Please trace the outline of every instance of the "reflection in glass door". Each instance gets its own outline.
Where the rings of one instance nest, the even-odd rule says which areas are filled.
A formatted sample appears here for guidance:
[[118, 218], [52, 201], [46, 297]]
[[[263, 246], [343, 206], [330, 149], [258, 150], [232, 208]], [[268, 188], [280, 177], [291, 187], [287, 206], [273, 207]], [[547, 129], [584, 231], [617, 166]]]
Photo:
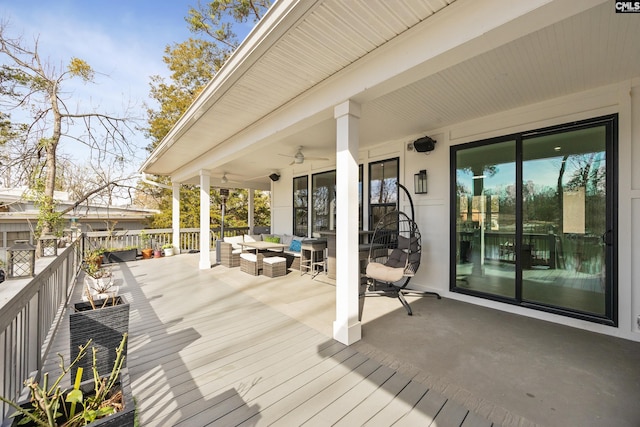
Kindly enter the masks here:
[[606, 212], [607, 200], [606, 125], [570, 131], [522, 138], [523, 168], [522, 213], [523, 228], [522, 275], [523, 300], [602, 316], [606, 315], [606, 281], [605, 270], [606, 246], [603, 239], [608, 228]]
[[457, 214], [456, 229], [457, 246], [455, 274], [458, 286], [471, 291], [485, 293], [508, 298], [515, 298], [515, 249], [516, 167], [516, 140], [511, 140], [457, 151], [456, 192]]
[[615, 255], [614, 210], [617, 202], [614, 185], [614, 159], [616, 115], [589, 121], [460, 146], [452, 148], [452, 209], [455, 215], [451, 231], [451, 264], [452, 290], [607, 324], [616, 324], [615, 289]]

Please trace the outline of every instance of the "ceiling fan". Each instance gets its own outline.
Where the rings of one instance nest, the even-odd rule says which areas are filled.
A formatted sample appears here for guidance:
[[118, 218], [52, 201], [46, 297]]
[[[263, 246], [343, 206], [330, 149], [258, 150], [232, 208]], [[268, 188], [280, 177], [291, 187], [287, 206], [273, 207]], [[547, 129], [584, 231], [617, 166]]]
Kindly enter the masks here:
[[289, 164], [291, 165], [296, 164], [300, 164], [304, 163], [305, 159], [308, 160], [329, 160], [328, 158], [316, 157], [308, 157], [303, 154], [302, 151], [303, 146], [299, 146], [297, 151], [294, 156], [283, 154], [279, 154], [282, 156], [293, 158], [293, 161]]
[[226, 172], [223, 172], [223, 174], [220, 180], [220, 181], [222, 184], [233, 183], [239, 183], [239, 181], [229, 180], [229, 179]]

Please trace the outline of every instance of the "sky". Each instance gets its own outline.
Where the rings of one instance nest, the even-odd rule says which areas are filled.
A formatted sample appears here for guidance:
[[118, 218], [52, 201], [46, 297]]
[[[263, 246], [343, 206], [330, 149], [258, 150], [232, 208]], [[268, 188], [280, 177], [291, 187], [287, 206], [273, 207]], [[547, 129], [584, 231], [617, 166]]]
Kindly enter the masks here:
[[[66, 66], [72, 57], [83, 59], [96, 71], [96, 84], [83, 84], [79, 82], [73, 87], [66, 86], [76, 97], [84, 100], [82, 105], [90, 104], [104, 112], [122, 113], [128, 104], [135, 104], [136, 116], [146, 118], [144, 103], [153, 103], [148, 99], [150, 76], [155, 75], [168, 76], [169, 72], [162, 60], [165, 46], [187, 40], [192, 35], [188, 30], [185, 20], [189, 7], [198, 5], [196, 0], [0, 0], [0, 16], [3, 23], [8, 23], [7, 35], [20, 36], [31, 46], [35, 37], [39, 37], [39, 53], [53, 64]], [[141, 148], [149, 143], [139, 131], [133, 138], [134, 144]], [[138, 153], [139, 158], [134, 161], [136, 170], [148, 154], [141, 149]], [[78, 158], [83, 156], [79, 153], [70, 153]]]

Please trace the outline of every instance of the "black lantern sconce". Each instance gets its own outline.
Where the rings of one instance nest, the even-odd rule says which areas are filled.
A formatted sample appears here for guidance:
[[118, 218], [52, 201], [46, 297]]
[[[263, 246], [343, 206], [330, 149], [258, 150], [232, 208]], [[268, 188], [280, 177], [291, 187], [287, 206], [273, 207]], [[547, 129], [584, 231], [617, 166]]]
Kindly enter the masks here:
[[8, 279], [16, 278], [29, 277], [34, 277], [35, 261], [35, 254], [36, 248], [26, 240], [16, 240], [13, 246], [12, 246], [7, 249], [8, 255]]
[[40, 257], [48, 257], [57, 256], [58, 238], [54, 235], [45, 235], [40, 238]]
[[414, 190], [415, 194], [426, 194], [427, 192], [427, 171], [425, 170], [420, 170], [419, 173], [415, 174], [414, 177]]

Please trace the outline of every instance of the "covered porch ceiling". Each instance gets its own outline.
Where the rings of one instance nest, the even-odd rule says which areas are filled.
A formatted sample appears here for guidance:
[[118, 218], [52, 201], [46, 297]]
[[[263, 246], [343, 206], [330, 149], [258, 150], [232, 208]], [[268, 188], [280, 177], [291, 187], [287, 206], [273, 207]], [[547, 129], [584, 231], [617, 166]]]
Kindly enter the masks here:
[[[263, 189], [269, 189], [269, 174], [292, 167], [293, 156], [300, 145], [305, 156], [328, 160], [310, 160], [315, 169], [335, 164], [335, 123], [332, 106], [349, 98], [361, 104], [360, 144], [361, 150], [389, 141], [412, 139], [449, 125], [640, 76], [640, 21], [635, 14], [616, 14], [613, 2], [598, 0], [533, 1], [507, 7], [502, 1], [434, 0], [397, 0], [392, 3], [382, 0], [352, 1], [336, 0], [278, 1], [140, 169], [145, 173], [171, 176], [175, 182], [198, 184], [200, 170], [211, 171], [211, 185]], [[229, 181], [225, 186], [220, 180], [225, 172]]]

